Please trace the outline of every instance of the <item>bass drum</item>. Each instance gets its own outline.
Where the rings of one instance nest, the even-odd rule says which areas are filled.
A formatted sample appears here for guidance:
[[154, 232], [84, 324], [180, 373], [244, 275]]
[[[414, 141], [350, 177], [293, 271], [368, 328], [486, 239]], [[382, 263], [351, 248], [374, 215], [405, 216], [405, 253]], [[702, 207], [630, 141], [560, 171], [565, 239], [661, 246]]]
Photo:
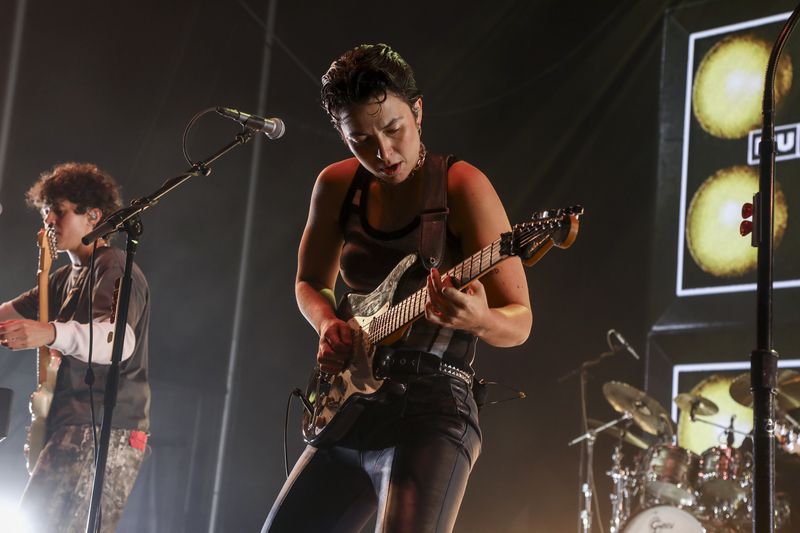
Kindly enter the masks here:
[[699, 521], [686, 511], [674, 507], [666, 506], [657, 506], [645, 510], [632, 517], [626, 524], [622, 532], [625, 533], [649, 533], [665, 531], [677, 533], [705, 533], [705, 530]]

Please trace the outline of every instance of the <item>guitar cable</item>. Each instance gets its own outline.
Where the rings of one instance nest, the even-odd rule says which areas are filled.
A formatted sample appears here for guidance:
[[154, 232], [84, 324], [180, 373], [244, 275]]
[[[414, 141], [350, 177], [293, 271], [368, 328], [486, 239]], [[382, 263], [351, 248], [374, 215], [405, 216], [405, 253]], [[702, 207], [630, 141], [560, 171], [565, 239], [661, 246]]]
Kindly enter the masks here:
[[[478, 379], [473, 385], [473, 395], [479, 408], [486, 407], [518, 399], [525, 399], [527, 396], [525, 392], [505, 384], [494, 381], [488, 381], [484, 379]], [[514, 394], [497, 400], [487, 401], [488, 397], [488, 386], [496, 386], [505, 389], [514, 393]]]
[[289, 476], [288, 453], [288, 430], [289, 416], [292, 397], [298, 397], [305, 404], [305, 399], [302, 392], [299, 388], [295, 388], [289, 394], [286, 407], [284, 428], [283, 441], [283, 449], [285, 473], [287, 480]]

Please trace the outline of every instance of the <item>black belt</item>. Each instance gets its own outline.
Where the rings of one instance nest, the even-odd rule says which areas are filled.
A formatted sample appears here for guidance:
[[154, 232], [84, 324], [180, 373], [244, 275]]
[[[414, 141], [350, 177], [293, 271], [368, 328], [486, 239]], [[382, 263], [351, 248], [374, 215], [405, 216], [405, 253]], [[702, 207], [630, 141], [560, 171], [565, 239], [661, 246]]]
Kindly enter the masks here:
[[436, 355], [424, 352], [411, 351], [407, 352], [400, 351], [383, 355], [377, 358], [376, 373], [377, 377], [401, 380], [413, 375], [444, 375], [456, 378], [471, 386], [473, 378], [473, 374], [454, 365], [446, 362]]

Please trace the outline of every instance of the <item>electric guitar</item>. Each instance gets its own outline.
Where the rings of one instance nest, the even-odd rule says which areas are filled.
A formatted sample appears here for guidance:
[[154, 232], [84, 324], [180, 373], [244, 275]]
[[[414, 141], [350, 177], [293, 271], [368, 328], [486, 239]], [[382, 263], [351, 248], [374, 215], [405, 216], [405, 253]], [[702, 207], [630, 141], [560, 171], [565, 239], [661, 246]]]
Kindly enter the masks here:
[[[303, 437], [308, 444], [319, 447], [334, 443], [350, 428], [368, 403], [383, 399], [382, 380], [376, 376], [372, 364], [376, 345], [388, 345], [400, 339], [413, 322], [423, 317], [428, 289], [424, 287], [392, 306], [393, 296], [401, 277], [418, 259], [416, 252], [407, 256], [399, 262], [383, 282], [369, 294], [350, 293], [344, 297], [337, 308], [337, 316], [347, 321], [353, 332], [353, 357], [343, 371], [336, 375], [324, 374], [317, 364], [310, 377], [304, 398]], [[535, 213], [530, 221], [514, 225], [512, 229], [444, 274], [443, 279], [450, 277], [459, 290], [465, 290], [471, 283], [489, 272], [500, 262], [514, 256], [519, 256], [525, 266], [531, 266], [540, 260], [552, 247], [569, 248], [577, 237], [582, 206], [568, 208]]]
[[[30, 401], [31, 423], [28, 428], [27, 441], [24, 447], [28, 472], [32, 472], [45, 443], [46, 433], [46, 421], [52, 401], [56, 378], [61, 359], [59, 353], [44, 346], [37, 348], [37, 389], [32, 393]], [[57, 255], [54, 228], [49, 227], [38, 230], [38, 242], [39, 256], [37, 273], [38, 279], [39, 321], [45, 323], [49, 322], [48, 278], [52, 262]]]

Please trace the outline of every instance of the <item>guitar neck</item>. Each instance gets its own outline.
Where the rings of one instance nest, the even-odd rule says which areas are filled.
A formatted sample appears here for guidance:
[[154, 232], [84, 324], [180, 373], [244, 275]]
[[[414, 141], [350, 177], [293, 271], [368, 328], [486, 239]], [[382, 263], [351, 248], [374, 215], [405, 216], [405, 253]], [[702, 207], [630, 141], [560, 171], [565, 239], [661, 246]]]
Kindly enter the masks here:
[[[49, 320], [48, 272], [45, 270], [39, 270], [38, 275], [38, 293], [39, 309], [38, 318], [39, 322], [48, 323]], [[48, 346], [41, 346], [37, 348], [37, 382], [41, 384], [45, 382], [47, 377], [47, 370], [50, 358], [50, 352]]]
[[[496, 240], [446, 272], [442, 279], [453, 278], [453, 284], [461, 290], [465, 290], [470, 283], [492, 270], [495, 265], [512, 256], [519, 256], [524, 266], [530, 266], [535, 263], [554, 246], [567, 249], [576, 239], [578, 228], [578, 219], [583, 213], [582, 206], [574, 206], [569, 208], [536, 213], [531, 221], [515, 224], [509, 232], [504, 233]], [[427, 288], [423, 287], [383, 313], [374, 317], [365, 328], [369, 340], [372, 344], [376, 344], [388, 338], [412, 322], [423, 316], [428, 298]]]
[[[387, 338], [402, 328], [424, 315], [425, 307], [428, 297], [427, 287], [423, 287], [388, 309], [385, 313], [378, 316], [368, 325], [367, 332], [371, 343], [375, 344]], [[494, 266], [511, 256], [501, 243], [502, 239], [498, 238], [493, 242], [449, 270], [443, 275], [443, 279], [452, 278], [455, 285], [462, 291], [473, 281], [488, 273]]]

